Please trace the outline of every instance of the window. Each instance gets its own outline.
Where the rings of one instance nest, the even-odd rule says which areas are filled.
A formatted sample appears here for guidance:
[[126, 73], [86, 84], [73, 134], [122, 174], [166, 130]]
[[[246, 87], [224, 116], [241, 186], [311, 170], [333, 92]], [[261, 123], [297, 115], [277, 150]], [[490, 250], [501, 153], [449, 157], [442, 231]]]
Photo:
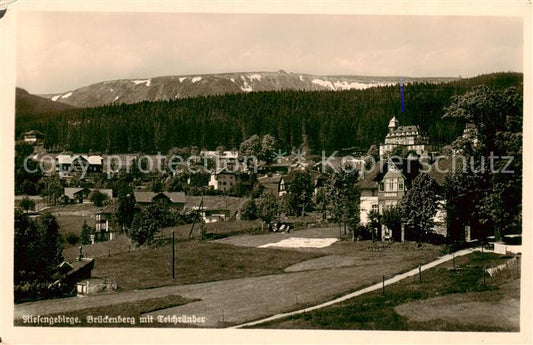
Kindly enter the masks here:
[[377, 204], [373, 204], [372, 207], [372, 211], [378, 212], [379, 210], [379, 205]]
[[384, 191], [384, 184], [382, 181], [379, 185], [379, 189], [380, 191]]
[[388, 185], [388, 191], [394, 191], [394, 184], [393, 180], [389, 180]]
[[398, 189], [401, 191], [405, 190], [404, 189], [404, 185], [403, 180], [400, 180], [398, 185]]

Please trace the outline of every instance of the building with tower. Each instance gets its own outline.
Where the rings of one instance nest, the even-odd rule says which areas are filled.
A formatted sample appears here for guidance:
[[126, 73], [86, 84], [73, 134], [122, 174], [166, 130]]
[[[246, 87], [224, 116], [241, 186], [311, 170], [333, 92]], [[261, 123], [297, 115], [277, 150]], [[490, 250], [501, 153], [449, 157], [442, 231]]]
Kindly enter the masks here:
[[429, 138], [421, 133], [420, 127], [415, 125], [407, 126], [401, 126], [395, 116], [390, 121], [388, 127], [388, 132], [383, 143], [381, 144], [379, 149], [380, 159], [383, 159], [391, 154], [398, 148], [400, 148], [407, 153], [414, 152], [421, 156], [423, 153], [427, 153], [431, 151], [431, 147], [429, 145]]

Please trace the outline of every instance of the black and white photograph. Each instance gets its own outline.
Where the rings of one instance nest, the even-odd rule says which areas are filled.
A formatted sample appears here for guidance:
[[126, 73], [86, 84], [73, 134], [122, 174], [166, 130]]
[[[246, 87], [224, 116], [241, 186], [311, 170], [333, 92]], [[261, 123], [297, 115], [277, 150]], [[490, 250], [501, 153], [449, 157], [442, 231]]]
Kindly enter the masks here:
[[[185, 9], [170, 6], [146, 9], [87, 4], [79, 8], [36, 5], [21, 0], [3, 4], [1, 26], [3, 57], [12, 52], [2, 70], [2, 104], [2, 121], [3, 151], [8, 162], [3, 170], [2, 249], [2, 272], [6, 333], [0, 332], [0, 342], [15, 343], [14, 332], [25, 342], [110, 342], [98, 333], [140, 331], [146, 342], [157, 341], [149, 336], [172, 328], [173, 339], [188, 330], [231, 332], [237, 342], [264, 343], [277, 334], [332, 334], [346, 342], [372, 342], [372, 335], [394, 331], [391, 342], [424, 333], [427, 342], [453, 342], [456, 336], [477, 335], [468, 342], [533, 340], [526, 322], [531, 316], [531, 246], [521, 237], [531, 223], [522, 201], [526, 198], [523, 151], [530, 97], [531, 3], [515, 1], [497, 13], [417, 12], [413, 4], [397, 3], [398, 10], [367, 11], [371, 2], [352, 3], [343, 14], [343, 3], [327, 8], [327, 1], [284, 8], [281, 3], [238, 2], [207, 8], [208, 2]], [[42, 340], [23, 338], [33, 332], [51, 332]], [[96, 338], [68, 338], [80, 331]], [[264, 334], [258, 339], [242, 337]], [[328, 341], [318, 337], [308, 342]]]

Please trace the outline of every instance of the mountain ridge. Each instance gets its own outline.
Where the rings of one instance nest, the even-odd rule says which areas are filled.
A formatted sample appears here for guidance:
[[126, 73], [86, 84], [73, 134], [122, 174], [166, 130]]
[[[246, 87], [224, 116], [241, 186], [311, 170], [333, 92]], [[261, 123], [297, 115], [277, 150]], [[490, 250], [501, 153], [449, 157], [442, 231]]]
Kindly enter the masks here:
[[17, 115], [33, 114], [44, 113], [54, 113], [62, 111], [74, 109], [76, 107], [60, 102], [54, 102], [49, 99], [30, 93], [26, 90], [22, 88], [17, 87], [15, 95], [16, 97], [16, 107]]
[[[147, 101], [169, 100], [193, 97], [262, 91], [300, 90], [307, 91], [333, 91], [353, 89], [365, 89], [370, 87], [395, 85], [400, 82], [400, 77], [344, 75], [317, 75], [302, 73], [287, 72], [281, 70], [274, 72], [263, 71], [259, 72], [234, 72], [210, 74], [193, 74], [131, 79], [120, 79], [103, 81], [60, 93], [37, 95], [55, 102], [67, 104], [78, 108], [93, 107], [121, 103], [130, 104]], [[421, 82], [440, 83], [459, 79], [450, 77], [402, 77], [404, 83]]]

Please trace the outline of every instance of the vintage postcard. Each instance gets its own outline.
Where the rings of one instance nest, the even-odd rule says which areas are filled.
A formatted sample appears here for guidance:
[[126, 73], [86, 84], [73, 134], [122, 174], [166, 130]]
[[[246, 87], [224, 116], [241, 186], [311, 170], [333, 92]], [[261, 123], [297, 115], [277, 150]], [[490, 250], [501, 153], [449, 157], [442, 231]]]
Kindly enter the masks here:
[[477, 5], [467, 2], [276, 2], [140, 2], [0, 1], [2, 121], [2, 149], [7, 162], [2, 177], [2, 343], [198, 343], [371, 343], [531, 343], [531, 235], [531, 221], [526, 190], [531, 164], [524, 157], [531, 121], [531, 3], [518, 1]]

